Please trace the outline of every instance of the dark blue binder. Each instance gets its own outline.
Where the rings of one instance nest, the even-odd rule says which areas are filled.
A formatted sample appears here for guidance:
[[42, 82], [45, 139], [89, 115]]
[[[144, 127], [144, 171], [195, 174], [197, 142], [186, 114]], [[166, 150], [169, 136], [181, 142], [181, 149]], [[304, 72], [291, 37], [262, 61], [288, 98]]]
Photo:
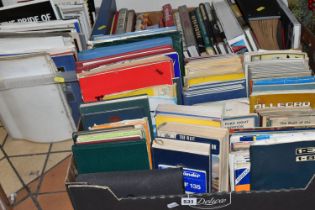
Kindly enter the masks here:
[[301, 188], [305, 188], [315, 173], [315, 137], [313, 141], [305, 141], [265, 145], [254, 145], [250, 147], [251, 170], [251, 190], [269, 190], [282, 189]]

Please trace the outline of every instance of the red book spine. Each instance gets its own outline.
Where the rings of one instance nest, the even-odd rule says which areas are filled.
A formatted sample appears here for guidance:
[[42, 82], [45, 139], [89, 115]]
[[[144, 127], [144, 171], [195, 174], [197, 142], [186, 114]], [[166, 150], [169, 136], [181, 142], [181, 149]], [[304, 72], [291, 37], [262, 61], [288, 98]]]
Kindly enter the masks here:
[[175, 25], [174, 22], [174, 20], [172, 8], [170, 4], [167, 4], [163, 6], [163, 15], [164, 23], [165, 27], [170, 27]]
[[113, 22], [111, 28], [110, 34], [115, 34], [117, 27], [118, 20], [119, 12], [116, 12], [113, 18]]
[[174, 77], [173, 68], [173, 64], [171, 60], [157, 62], [144, 64], [136, 66], [125, 67], [124, 69], [116, 69], [82, 77], [79, 76], [79, 82], [81, 89], [82, 97], [84, 102], [93, 102], [97, 101], [105, 95], [131, 90], [147, 87], [167, 84], [172, 85], [173, 84], [172, 79]]

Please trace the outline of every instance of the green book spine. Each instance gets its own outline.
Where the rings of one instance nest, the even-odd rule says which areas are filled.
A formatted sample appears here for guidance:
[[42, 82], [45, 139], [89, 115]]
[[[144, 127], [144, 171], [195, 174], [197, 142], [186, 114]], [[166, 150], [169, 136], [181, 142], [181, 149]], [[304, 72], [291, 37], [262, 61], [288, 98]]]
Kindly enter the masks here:
[[197, 20], [200, 27], [201, 34], [203, 38], [206, 50], [206, 52], [210, 55], [214, 55], [215, 53], [213, 48], [213, 44], [210, 39], [207, 33], [206, 28], [203, 22], [202, 15], [201, 17], [201, 12], [199, 8], [196, 8], [195, 12], [196, 14]]

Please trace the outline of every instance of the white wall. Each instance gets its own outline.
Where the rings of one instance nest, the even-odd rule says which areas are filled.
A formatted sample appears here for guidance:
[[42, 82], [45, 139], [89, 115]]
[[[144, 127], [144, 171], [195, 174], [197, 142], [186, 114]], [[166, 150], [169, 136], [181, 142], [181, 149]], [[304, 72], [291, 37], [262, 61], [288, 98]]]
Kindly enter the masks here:
[[[123, 8], [136, 9], [137, 12], [152, 11], [157, 11], [161, 10], [161, 9], [164, 4], [171, 3], [174, 9], [175, 8], [182, 5], [193, 6], [199, 5], [197, 4], [202, 3], [209, 1], [209, 2], [214, 1], [221, 1], [219, 0], [116, 0], [117, 6], [118, 9]], [[2, 0], [4, 6], [14, 4], [19, 0]], [[99, 8], [101, 4], [102, 0], [94, 0], [96, 8]], [[283, 0], [286, 4], [287, 6], [288, 4], [287, 0]]]
[[178, 8], [179, 6], [186, 5], [189, 7], [193, 7], [197, 6], [201, 3], [203, 3], [207, 1], [211, 2], [214, 1], [221, 1], [219, 0], [116, 0], [117, 8], [117, 9], [124, 8], [132, 8], [136, 10], [136, 12], [155, 11], [159, 11], [161, 10], [163, 5], [170, 3], [171, 4], [173, 8]]

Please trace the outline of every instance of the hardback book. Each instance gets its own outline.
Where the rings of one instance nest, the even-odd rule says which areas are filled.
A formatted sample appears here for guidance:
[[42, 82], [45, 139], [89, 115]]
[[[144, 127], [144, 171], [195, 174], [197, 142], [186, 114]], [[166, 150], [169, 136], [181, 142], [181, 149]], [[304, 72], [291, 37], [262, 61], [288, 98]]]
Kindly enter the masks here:
[[85, 35], [85, 41], [87, 42], [91, 33], [91, 26], [92, 26], [89, 15], [88, 6], [86, 2], [81, 2], [83, 3], [73, 4], [57, 4], [57, 8], [59, 12], [62, 19], [71, 19], [75, 18], [79, 20], [83, 34]]
[[241, 27], [233, 13], [230, 7], [226, 1], [220, 1], [216, 2], [213, 2], [213, 7], [215, 12], [218, 19], [221, 24], [223, 30], [228, 43], [233, 53], [243, 53], [248, 52], [249, 46], [245, 37], [244, 32]]
[[113, 109], [105, 110], [101, 112], [94, 113], [94, 112], [86, 114], [81, 115], [81, 119], [82, 125], [84, 130], [88, 130], [96, 124], [102, 124], [106, 123], [117, 122], [122, 120], [126, 120], [142, 118], [146, 116], [146, 114], [142, 106], [133, 106], [131, 107], [126, 107], [117, 109]]
[[272, 0], [266, 0], [257, 2], [245, 0], [236, 0], [243, 14], [243, 16], [248, 23], [252, 29], [254, 33], [260, 48], [262, 49], [271, 50], [283, 49], [283, 42], [282, 38], [280, 34], [282, 30], [281, 22], [280, 18], [281, 16], [280, 12], [280, 8], [277, 2]]
[[258, 2], [256, 2], [248, 0], [236, 0], [237, 3], [240, 9], [243, 14], [243, 16], [247, 21], [257, 19], [261, 19], [278, 18], [281, 16], [279, 8], [277, 1], [267, 0], [262, 0]]
[[[212, 38], [212, 42], [214, 45], [215, 50], [216, 48], [216, 53], [219, 54], [224, 54], [224, 50], [223, 50], [219, 47], [222, 46], [224, 42], [224, 36], [220, 31], [217, 18], [215, 11], [213, 7], [209, 2], [206, 2], [204, 3], [208, 19], [209, 19], [210, 25], [210, 30], [211, 34], [210, 35], [210, 39]], [[211, 35], [212, 33], [212, 36]]]
[[[144, 96], [139, 96], [129, 97], [117, 99], [91, 103], [81, 104], [80, 111], [82, 118], [83, 127], [87, 130], [92, 127], [96, 124], [101, 124], [120, 121], [127, 119], [137, 119], [147, 117], [150, 126], [151, 136], [153, 136], [151, 116], [150, 113], [150, 107], [148, 99], [148, 96], [142, 95]], [[91, 119], [91, 122], [86, 120]], [[108, 117], [102, 117], [102, 115], [106, 116]], [[100, 116], [97, 119], [96, 116]]]
[[190, 56], [188, 52], [186, 43], [184, 34], [183, 29], [181, 22], [181, 19], [178, 11], [175, 11], [174, 13], [174, 17], [176, 28], [178, 31], [182, 40], [183, 54], [185, 58], [189, 58]]
[[131, 126], [127, 127], [123, 127], [114, 129], [105, 129], [94, 131], [96, 130], [90, 131], [86, 131], [78, 132], [74, 133], [74, 143], [77, 144], [95, 144], [113, 142], [133, 141], [140, 140], [145, 138], [144, 129], [140, 127], [136, 128]]
[[110, 33], [112, 21], [115, 13], [116, 13], [116, 1], [114, 0], [103, 0], [100, 7], [99, 11], [103, 11], [98, 13], [95, 23], [93, 27], [91, 37], [99, 35], [108, 34]]
[[73, 138], [75, 145], [104, 144], [113, 142], [114, 143], [136, 141], [145, 140], [148, 153], [148, 157], [150, 168], [152, 168], [151, 145], [151, 138], [149, 125], [147, 120], [140, 122], [140, 120], [145, 118], [138, 118], [136, 124], [136, 120], [131, 120], [134, 122], [128, 124], [122, 123], [118, 123], [120, 122], [114, 123], [102, 124], [98, 126], [94, 126], [94, 129], [87, 131], [82, 131], [73, 133]]
[[[171, 44], [173, 48], [176, 52], [178, 52], [180, 64], [184, 62], [183, 49], [183, 44], [180, 33], [179, 32], [176, 27], [176, 26], [172, 27], [167, 27], [148, 30], [136, 32], [122, 34], [116, 35], [111, 35], [109, 36], [107, 35], [95, 37], [94, 36], [93, 41], [90, 42], [91, 46], [95, 47], [115, 46], [123, 44], [130, 43], [130, 44], [135, 42], [147, 40], [151, 43], [150, 39], [161, 38], [171, 38]], [[182, 64], [181, 67], [182, 75], [184, 75], [184, 67]], [[159, 44], [162, 45], [164, 44]], [[138, 46], [140, 45], [135, 45]]]
[[111, 27], [110, 32], [111, 36], [113, 34], [115, 34], [117, 26], [118, 19], [119, 13], [120, 12], [116, 12], [113, 17]]
[[94, 68], [100, 67], [100, 66], [125, 60], [128, 60], [143, 57], [159, 54], [173, 52], [173, 48], [169, 45], [161, 45], [163, 46], [154, 47], [146, 49], [136, 50], [129, 52], [119, 54], [115, 55], [106, 56], [98, 58], [81, 61], [77, 61], [76, 64], [76, 69], [77, 73], [81, 73], [83, 71], [88, 71]]
[[159, 169], [164, 169], [168, 168], [181, 167], [183, 170], [183, 174], [185, 189], [185, 193], [206, 193], [211, 191], [211, 171], [212, 167], [211, 162], [211, 151], [210, 144], [205, 144], [201, 143], [173, 140], [158, 138], [153, 141], [152, 149], [153, 147], [153, 164], [154, 168]]
[[[205, 3], [201, 3], [200, 5], [199, 3], [199, 8], [203, 22], [206, 28], [207, 35], [208, 35], [212, 43], [213, 43], [213, 26], [211, 26], [211, 22], [213, 19], [211, 15], [209, 18], [210, 13], [208, 13], [206, 6], [206, 4]], [[211, 11], [211, 5], [209, 9], [208, 7], [208, 11], [210, 9]], [[210, 3], [209, 4], [210, 6]]]
[[311, 136], [307, 139], [300, 136], [296, 139], [288, 137], [272, 141], [255, 142], [250, 148], [251, 172], [251, 190], [272, 190], [305, 188], [315, 173], [314, 160], [314, 149], [315, 145], [314, 136]]
[[171, 4], [165, 4], [165, 6], [164, 4], [162, 8], [163, 10], [163, 20], [165, 27], [170, 27], [175, 25], [173, 14], [173, 10], [172, 9]]
[[113, 129], [130, 128], [143, 128], [144, 133], [147, 145], [147, 148], [149, 156], [150, 166], [152, 166], [152, 162], [151, 145], [153, 138], [150, 131], [151, 131], [149, 122], [148, 118], [145, 117], [145, 118], [134, 119], [130, 120], [126, 120], [110, 123], [100, 124], [96, 124], [92, 127], [89, 129], [94, 130], [109, 129]]
[[115, 33], [116, 34], [121, 34], [126, 32], [127, 24], [128, 13], [128, 9], [124, 8], [123, 8], [119, 10], [119, 13], [117, 23], [117, 27]]
[[60, 18], [56, 9], [55, 5], [52, 0], [39, 0], [37, 1], [25, 2], [12, 5], [3, 7], [0, 8], [0, 23], [13, 23], [18, 22], [16, 23], [35, 22], [45, 22], [60, 19]]
[[200, 53], [206, 52], [205, 51], [205, 46], [203, 38], [201, 34], [200, 26], [199, 26], [196, 15], [195, 10], [191, 11], [189, 13], [191, 20], [194, 31], [195, 36], [197, 44], [198, 44], [198, 49]]
[[188, 10], [187, 6], [183, 5], [178, 8], [178, 10], [181, 22], [181, 25], [183, 29], [183, 34], [185, 38], [185, 41], [187, 49], [191, 57], [198, 57], [199, 55], [199, 53], [197, 47], [197, 43], [195, 38], [192, 24], [190, 19]]
[[129, 53], [138, 50], [142, 50], [166, 45], [171, 46], [173, 45], [172, 39], [169, 37], [164, 37], [160, 38], [155, 38], [143, 40], [138, 40], [135, 42], [128, 43], [124, 43], [119, 45], [112, 46], [96, 47], [92, 49], [87, 50], [78, 53], [78, 59], [79, 61], [83, 61], [100, 58], [108, 56], [116, 56], [123, 53]]
[[244, 31], [247, 39], [250, 45], [251, 49], [251, 51], [258, 51], [257, 42], [255, 37], [253, 33], [252, 34], [252, 30], [248, 27], [244, 28]]
[[150, 168], [146, 143], [145, 139], [139, 140], [115, 142], [111, 142], [95, 144], [76, 144], [72, 146], [73, 157], [76, 164], [77, 168], [79, 174], [86, 173], [107, 172], [120, 171], [124, 171], [145, 170]]
[[203, 143], [211, 145], [212, 165], [212, 188], [211, 186], [213, 192], [222, 191], [228, 191], [229, 187], [228, 180], [228, 157], [225, 155], [229, 152], [228, 134], [228, 130], [224, 128], [216, 128], [205, 126], [190, 125], [186, 124], [176, 123], [166, 123], [157, 128], [157, 136], [161, 138], [165, 138], [191, 142], [196, 142]]
[[106, 95], [146, 87], [160, 85], [172, 85], [173, 81], [172, 80], [174, 76], [173, 63], [169, 57], [163, 56], [153, 56], [134, 60], [127, 62], [118, 63], [99, 67], [88, 72], [79, 73], [78, 75], [83, 101], [88, 102], [96, 101], [102, 99]]
[[134, 10], [128, 10], [127, 17], [126, 33], [127, 32], [133, 32], [135, 27], [135, 23], [136, 15]]
[[235, 16], [242, 27], [243, 28], [247, 26], [246, 21], [245, 21], [242, 13], [239, 8], [239, 7], [235, 1], [233, 2], [231, 2], [230, 6]]
[[212, 41], [209, 36], [209, 32], [207, 31], [207, 27], [209, 27], [209, 24], [208, 25], [204, 23], [209, 23], [209, 21], [206, 16], [206, 14], [204, 10], [202, 13], [200, 8], [196, 8], [195, 11], [195, 12], [197, 19], [198, 23], [200, 27], [201, 34], [203, 39], [206, 51], [208, 55], [214, 55], [215, 53], [213, 49], [213, 45]]
[[284, 47], [287, 49], [293, 48], [294, 49], [298, 49], [300, 48], [301, 30], [301, 23], [300, 23], [292, 12], [285, 3], [281, 0], [277, 0], [278, 3], [281, 9], [281, 19], [283, 27], [285, 39], [285, 42]]

